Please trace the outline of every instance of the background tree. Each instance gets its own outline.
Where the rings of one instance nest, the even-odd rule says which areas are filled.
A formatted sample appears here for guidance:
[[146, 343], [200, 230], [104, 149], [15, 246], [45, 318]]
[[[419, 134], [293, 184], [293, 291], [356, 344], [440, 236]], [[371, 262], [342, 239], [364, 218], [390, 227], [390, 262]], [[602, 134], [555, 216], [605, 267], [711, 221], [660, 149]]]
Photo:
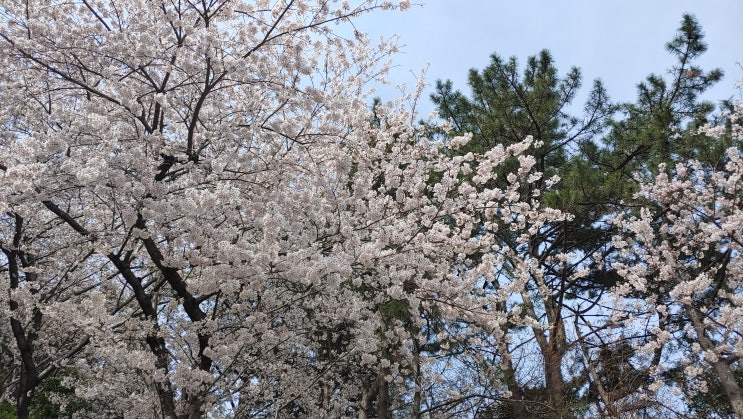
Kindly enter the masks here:
[[[729, 148], [719, 171], [694, 160], [677, 164], [671, 169], [660, 166], [661, 173], [651, 183], [643, 185], [641, 196], [653, 203], [647, 208], [660, 208], [658, 213], [645, 208], [638, 217], [622, 216], [616, 221], [623, 228], [623, 235], [615, 237], [615, 243], [625, 257], [624, 261], [614, 265], [628, 281], [616, 290], [617, 295], [627, 298], [622, 310], [629, 314], [627, 324], [638, 322], [644, 326], [633, 328], [642, 334], [642, 353], [654, 353], [660, 348], [672, 355], [655, 368], [656, 380], [651, 387], [658, 392], [666, 386], [677, 387], [694, 413], [729, 410], [737, 416], [743, 415], [743, 383], [740, 376], [740, 279], [741, 215], [741, 173], [743, 162], [738, 148]], [[703, 399], [716, 388], [720, 389], [725, 396], [716, 408]], [[740, 138], [741, 128], [736, 122], [734, 136]]]
[[[541, 266], [523, 294], [497, 309], [509, 312], [520, 305], [528, 317], [537, 321], [525, 337], [523, 318], [511, 324], [513, 335], [522, 335], [511, 347], [525, 348], [534, 339], [545, 374], [530, 383], [522, 371], [531, 371], [534, 364], [508, 361], [504, 367], [512, 382], [509, 388], [513, 398], [508, 407], [498, 407], [500, 414], [535, 415], [563, 414], [580, 411], [590, 405], [607, 408], [606, 415], [619, 415], [616, 404], [623, 400], [622, 409], [630, 410], [644, 406], [633, 394], [647, 385], [648, 371], [635, 370], [632, 351], [620, 359], [605, 352], [606, 347], [630, 348], [612, 332], [618, 325], [607, 319], [611, 310], [602, 296], [621, 279], [609, 262], [616, 251], [610, 241], [613, 228], [607, 221], [612, 215], [631, 207], [634, 192], [639, 188], [636, 172], [650, 177], [658, 163], [680, 161], [695, 157], [718, 163], [722, 152], [731, 139], [711, 140], [697, 134], [695, 129], [705, 122], [713, 105], [699, 101], [700, 94], [722, 77], [721, 70], [705, 72], [693, 63], [706, 49], [701, 28], [693, 17], [684, 15], [677, 36], [665, 47], [678, 61], [670, 71], [670, 82], [654, 74], [638, 86], [638, 102], [614, 107], [599, 82], [595, 82], [581, 118], [571, 117], [567, 109], [581, 83], [578, 69], [573, 69], [561, 80], [547, 51], [529, 59], [521, 77], [514, 57], [508, 62], [493, 55], [491, 64], [481, 72], [471, 70], [469, 80], [472, 91], [471, 99], [454, 90], [450, 82], [437, 82], [437, 91], [432, 97], [442, 118], [451, 123], [454, 133], [471, 131], [474, 137], [467, 150], [502, 142], [506, 144], [529, 134], [543, 144], [532, 151], [538, 162], [534, 169], [545, 175], [536, 184], [541, 191], [537, 199], [546, 206], [570, 212], [573, 218], [533, 234], [527, 246], [517, 242], [516, 237], [499, 231], [498, 238], [518, 252], [527, 254]], [[615, 369], [620, 363], [629, 375], [621, 386], [603, 380], [616, 378]], [[544, 411], [528, 411], [529, 404], [550, 406]], [[501, 349], [500, 357], [514, 359], [509, 349]], [[546, 182], [554, 174], [562, 180], [557, 185]], [[624, 112], [620, 119], [610, 120], [616, 110]], [[564, 401], [573, 399], [575, 404], [567, 407]], [[497, 182], [507, 183], [502, 175]], [[576, 359], [583, 359], [575, 369]], [[542, 396], [549, 393], [546, 404]]]
[[[714, 104], [700, 100], [701, 95], [723, 76], [719, 68], [706, 72], [694, 63], [707, 49], [702, 28], [692, 15], [684, 15], [675, 38], [666, 45], [666, 50], [674, 56], [676, 64], [668, 70], [668, 77], [652, 75], [638, 85], [638, 98], [636, 102], [621, 105], [623, 117], [612, 123], [611, 131], [598, 145], [588, 144], [582, 150], [587, 163], [603, 171], [603, 176], [596, 184], [596, 200], [602, 202], [616, 213], [636, 214], [639, 208], [648, 210], [660, 219], [664, 217], [665, 209], [635, 196], [643, 182], [649, 182], [656, 176], [665, 175], [660, 167], [672, 167], [693, 158], [709, 169], [722, 169], [726, 160], [726, 149], [740, 141], [731, 135], [711, 136], [699, 130], [709, 119]], [[599, 264], [607, 276], [616, 280], [620, 278], [611, 265], [615, 256], [612, 246], [608, 246], [604, 262]], [[651, 364], [658, 366], [667, 355], [668, 346], [657, 346], [650, 360], [645, 358], [645, 365]], [[636, 336], [639, 340], [633, 342], [622, 332], [604, 340], [616, 340], [618, 344], [639, 344], [647, 338]], [[597, 355], [605, 342], [598, 338], [590, 344], [599, 346], [594, 350]], [[626, 407], [641, 406], [648, 402], [628, 400]], [[634, 295], [649, 298], [647, 294], [668, 292], [657, 289], [646, 293], [638, 292]], [[670, 316], [657, 324], [663, 331], [669, 324]], [[640, 358], [634, 356], [627, 359], [637, 366]], [[656, 333], [643, 329], [651, 338]]]
[[[569, 404], [575, 401], [580, 384], [562, 374], [572, 348], [564, 317], [570, 314], [570, 305], [584, 300], [585, 282], [577, 272], [587, 265], [591, 255], [604, 243], [606, 231], [594, 224], [598, 218], [593, 207], [586, 205], [585, 190], [579, 182], [584, 179], [572, 175], [580, 161], [575, 155], [579, 145], [592, 140], [603, 130], [614, 108], [600, 82], [596, 80], [585, 105], [583, 118], [571, 117], [568, 112], [581, 84], [580, 71], [575, 67], [562, 79], [558, 78], [557, 70], [548, 51], [542, 51], [538, 56], [530, 57], [521, 76], [515, 57], [505, 61], [493, 54], [491, 64], [481, 72], [471, 69], [469, 79], [472, 95], [469, 99], [461, 93], [452, 91], [451, 82], [437, 82], [437, 92], [431, 97], [439, 109], [440, 116], [452, 124], [454, 133], [472, 131], [473, 139], [464, 151], [483, 149], [499, 143], [509, 144], [527, 136], [534, 138], [536, 146], [531, 150], [536, 160], [533, 172], [542, 174], [542, 178], [534, 184], [534, 189], [520, 191], [538, 202], [574, 213], [572, 218], [536, 230], [527, 243], [520, 242], [520, 237], [504, 229], [496, 233], [499, 241], [517, 254], [527, 255], [539, 268], [521, 291], [517, 292], [518, 297], [495, 309], [510, 313], [516, 308], [533, 321], [525, 333], [523, 318], [513, 322], [511, 332], [522, 337], [500, 351], [513, 401], [509, 404], [510, 414], [525, 417], [531, 415], [563, 415], [575, 408]], [[518, 366], [519, 348], [530, 347], [530, 341], [536, 344], [544, 377], [527, 383], [523, 372], [533, 368], [531, 361]], [[503, 292], [513, 280], [506, 271], [503, 277], [485, 286], [488, 292]], [[503, 185], [511, 181], [501, 173], [495, 184]], [[548, 180], [554, 176], [565, 178], [559, 187]]]
[[637, 85], [637, 98], [636, 102], [620, 105], [624, 117], [613, 122], [610, 134], [604, 138], [599, 149], [586, 148], [584, 152], [590, 162], [604, 168], [608, 181], [604, 183], [606, 189], [625, 191], [617, 197], [629, 199], [636, 190], [637, 180], [635, 176], [638, 171], [644, 171], [646, 175], [654, 173], [660, 163], [670, 164], [694, 158], [709, 164], [716, 164], [731, 144], [721, 139], [708, 138], [697, 133], [696, 129], [707, 122], [710, 112], [715, 108], [712, 103], [700, 100], [701, 95], [710, 87], [721, 79], [724, 74], [718, 68], [707, 72], [694, 63], [707, 49], [701, 25], [692, 15], [685, 14], [674, 39], [666, 44], [666, 49], [677, 61], [668, 71], [668, 77], [652, 74], [644, 81]]

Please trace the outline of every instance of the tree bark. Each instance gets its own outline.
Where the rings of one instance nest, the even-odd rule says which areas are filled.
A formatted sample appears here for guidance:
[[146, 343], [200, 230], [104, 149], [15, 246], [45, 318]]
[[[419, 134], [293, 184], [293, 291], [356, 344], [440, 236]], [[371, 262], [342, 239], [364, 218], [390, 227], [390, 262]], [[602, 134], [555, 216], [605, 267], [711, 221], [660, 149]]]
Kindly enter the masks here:
[[419, 344], [417, 339], [413, 339], [413, 357], [414, 379], [414, 390], [412, 412], [412, 418], [419, 419], [421, 416], [421, 405], [422, 401], [421, 384], [420, 352]]
[[389, 417], [390, 402], [389, 401], [389, 385], [386, 379], [386, 372], [387, 371], [383, 370], [379, 372], [377, 379], [377, 419], [388, 419]]
[[517, 418], [527, 418], [529, 414], [526, 403], [527, 401], [522, 387], [516, 382], [516, 375], [510, 355], [507, 360], [506, 371], [503, 372], [507, 375], [505, 379], [507, 387], [511, 393], [511, 398], [508, 400], [509, 412], [510, 417]]
[[[543, 301], [546, 311], [547, 322], [550, 327], [546, 330], [532, 328], [536, 340], [543, 358], [543, 365], [545, 376], [545, 398], [550, 411], [559, 417], [567, 413], [565, 401], [566, 392], [562, 372], [562, 363], [567, 349], [567, 341], [564, 322], [561, 313], [561, 304], [551, 296], [546, 296]], [[528, 314], [538, 319], [531, 301], [526, 298], [533, 298], [526, 293], [522, 293]]]
[[358, 416], [359, 419], [370, 419], [374, 400], [375, 400], [377, 392], [377, 388], [378, 382], [374, 381], [373, 385], [369, 383], [369, 381], [365, 379], [364, 382], [364, 387], [362, 393]]
[[[14, 317], [10, 318], [11, 327], [21, 359], [21, 366], [19, 383], [16, 392], [17, 396], [16, 403], [16, 414], [19, 419], [26, 419], [29, 415], [29, 410], [33, 397], [34, 392], [40, 381], [36, 364], [33, 357], [33, 343], [35, 336], [34, 328], [38, 329], [41, 325], [42, 315], [39, 310], [35, 308], [31, 330], [26, 330], [20, 320]], [[8, 260], [8, 270], [10, 290], [18, 289], [20, 284], [20, 278], [19, 261], [24, 219], [16, 213], [15, 217], [15, 232], [12, 244], [12, 248], [8, 249], [4, 247], [0, 248]], [[11, 313], [19, 308], [19, 302], [9, 298], [9, 306]]]

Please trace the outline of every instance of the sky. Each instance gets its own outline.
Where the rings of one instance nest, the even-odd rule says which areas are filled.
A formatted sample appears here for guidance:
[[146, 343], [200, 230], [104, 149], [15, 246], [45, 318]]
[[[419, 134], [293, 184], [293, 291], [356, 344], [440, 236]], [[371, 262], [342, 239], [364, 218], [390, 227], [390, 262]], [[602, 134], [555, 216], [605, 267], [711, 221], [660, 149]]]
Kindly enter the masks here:
[[[561, 75], [565, 75], [572, 66], [580, 67], [583, 75], [582, 98], [586, 96], [593, 80], [600, 77], [614, 102], [634, 101], [636, 94], [636, 85], [651, 73], [664, 74], [675, 62], [664, 46], [674, 37], [684, 13], [693, 14], [702, 26], [709, 49], [697, 63], [705, 70], [721, 68], [726, 76], [704, 98], [716, 102], [727, 98], [741, 99], [741, 93], [733, 87], [743, 74], [743, 0], [428, 0], [421, 6], [419, 0], [413, 0], [414, 5], [406, 12], [377, 13], [363, 17], [356, 22], [356, 27], [374, 38], [398, 35], [402, 53], [393, 59], [394, 66], [388, 78], [392, 84], [406, 83], [408, 92], [414, 89], [416, 78], [422, 68], [427, 68], [426, 81], [429, 86], [419, 107], [422, 117], [433, 109], [429, 96], [437, 79], [451, 79], [456, 89], [468, 93], [467, 74], [470, 68], [481, 69], [488, 65], [492, 52], [504, 58], [516, 56], [522, 67], [528, 57], [544, 49], [550, 50]], [[399, 96], [399, 89], [388, 85], [377, 89], [377, 95], [386, 100]]]

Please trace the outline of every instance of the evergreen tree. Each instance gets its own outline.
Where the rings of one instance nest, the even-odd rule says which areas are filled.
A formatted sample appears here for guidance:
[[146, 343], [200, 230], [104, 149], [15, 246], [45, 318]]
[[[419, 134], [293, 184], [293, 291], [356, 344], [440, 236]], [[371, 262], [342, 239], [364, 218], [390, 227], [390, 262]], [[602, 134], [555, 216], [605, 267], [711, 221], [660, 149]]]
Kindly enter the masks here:
[[[723, 76], [719, 69], [706, 72], [693, 63], [707, 48], [700, 25], [691, 15], [684, 15], [676, 37], [665, 46], [678, 62], [670, 69], [668, 79], [654, 74], [638, 85], [638, 101], [614, 106], [600, 82], [595, 81], [580, 118], [568, 113], [581, 83], [580, 71], [574, 67], [561, 79], [548, 50], [529, 58], [522, 75], [515, 57], [506, 61], [493, 54], [490, 65], [481, 71], [470, 70], [471, 97], [453, 89], [451, 81], [438, 82], [432, 100], [438, 108], [440, 116], [451, 123], [454, 135], [472, 131], [473, 139], [461, 153], [484, 151], [498, 144], [512, 144], [531, 135], [539, 145], [529, 152], [537, 158], [535, 169], [543, 178], [533, 186], [543, 192], [534, 198], [543, 206], [570, 212], [574, 219], [551, 225], [535, 234], [526, 245], [505, 231], [499, 238], [504, 244], [537, 261], [545, 276], [532, 278], [531, 291], [516, 298], [506, 307], [493, 308], [508, 311], [518, 307], [529, 317], [538, 320], [539, 327], [512, 324], [512, 332], [523, 337], [500, 353], [512, 398], [508, 403], [495, 405], [490, 413], [498, 417], [557, 417], [577, 413], [591, 404], [616, 415], [622, 413], [621, 400], [625, 411], [638, 408], [631, 396], [647, 383], [648, 371], [631, 364], [634, 353], [626, 343], [606, 341], [608, 330], [621, 325], [586, 319], [601, 312], [602, 295], [621, 278], [610, 266], [615, 250], [609, 241], [613, 231], [608, 219], [619, 211], [629, 211], [639, 181], [655, 174], [659, 163], [670, 163], [695, 158], [716, 165], [732, 140], [724, 137], [716, 142], [696, 133], [715, 106], [700, 100], [700, 95]], [[537, 383], [525, 381], [526, 371], [534, 365], [516, 362], [512, 348], [534, 340], [542, 362], [544, 381]], [[504, 284], [487, 284], [492, 293], [504, 288]], [[584, 368], [570, 368], [575, 359], [583, 359]], [[554, 174], [562, 179], [554, 185], [547, 183]], [[621, 118], [610, 120], [619, 109]], [[660, 361], [660, 353], [655, 353], [654, 364]], [[577, 334], [578, 339], [569, 337], [568, 330]], [[508, 181], [500, 178], [498, 187]]]
[[[544, 382], [535, 384], [522, 381], [527, 367], [517, 367], [513, 346], [499, 350], [505, 366], [504, 376], [513, 400], [494, 409], [497, 414], [518, 417], [545, 416], [562, 416], [578, 408], [580, 388], [584, 385], [586, 375], [583, 371], [569, 378], [562, 373], [575, 346], [568, 336], [565, 320], [568, 313], [579, 314], [582, 304], [596, 302], [585, 292], [591, 289], [577, 273], [606, 242], [606, 229], [596, 224], [600, 217], [593, 207], [585, 205], [585, 189], [575, 172], [587, 168], [579, 167], [581, 157], [576, 154], [582, 144], [592, 140], [603, 131], [614, 109], [600, 81], [595, 81], [581, 117], [570, 115], [570, 107], [581, 85], [580, 71], [574, 67], [561, 79], [549, 51], [545, 50], [529, 58], [522, 75], [515, 57], [506, 61], [492, 54], [490, 65], [481, 72], [470, 70], [469, 82], [472, 92], [471, 98], [453, 89], [450, 81], [438, 82], [432, 100], [438, 106], [440, 116], [452, 123], [454, 135], [472, 131], [473, 139], [461, 153], [482, 152], [500, 144], [511, 145], [531, 135], [537, 144], [529, 152], [536, 157], [535, 172], [541, 173], [542, 178], [522, 193], [545, 205], [572, 212], [576, 218], [543, 228], [526, 243], [503, 228], [499, 238], [503, 244], [537, 262], [546, 275], [533, 277], [529, 285], [530, 292], [522, 294], [517, 302], [492, 309], [511, 312], [518, 305], [528, 318], [537, 319], [539, 326], [524, 328], [524, 324], [512, 324], [512, 330], [530, 341], [535, 341], [542, 359]], [[503, 283], [486, 284], [486, 291], [496, 293], [506, 286], [508, 279]], [[564, 179], [562, 183], [550, 187], [550, 178], [556, 175]], [[510, 180], [499, 177], [494, 187], [504, 187]], [[569, 253], [581, 256], [569, 260], [559, 257]], [[538, 197], [534, 190], [542, 190]]]
[[[705, 71], [694, 63], [707, 49], [702, 28], [693, 16], [687, 14], [682, 17], [681, 24], [674, 39], [666, 44], [666, 50], [675, 57], [676, 63], [669, 69], [667, 78], [653, 73], [637, 86], [637, 98], [636, 102], [620, 105], [625, 117], [613, 123], [611, 133], [605, 138], [601, 147], [595, 150], [585, 149], [586, 156], [593, 162], [607, 169], [614, 181], [606, 183], [607, 188], [616, 189], [621, 183], [634, 185], [635, 173], [642, 171], [648, 175], [654, 173], [660, 163], [672, 163], [695, 158], [715, 166], [729, 144], [722, 140], [717, 143], [711, 143], [709, 138], [697, 134], [696, 130], [705, 123], [714, 107], [712, 103], [700, 100], [700, 96], [724, 75], [720, 69]], [[629, 193], [635, 189], [631, 187], [620, 197], [630, 198]], [[700, 143], [701, 137], [706, 142]]]
[[[722, 170], [729, 159], [724, 156], [730, 146], [740, 146], [740, 139], [729, 132], [716, 138], [707, 135], [699, 129], [708, 124], [730, 124], [730, 121], [714, 121], [709, 117], [715, 105], [700, 98], [703, 93], [723, 77], [721, 69], [703, 70], [695, 62], [707, 49], [701, 25], [692, 15], [683, 15], [680, 26], [674, 39], [666, 44], [666, 49], [677, 61], [664, 77], [653, 73], [637, 86], [637, 101], [621, 105], [624, 118], [612, 123], [612, 129], [600, 147], [584, 147], [586, 159], [597, 167], [605, 167], [606, 175], [600, 193], [619, 211], [632, 215], [638, 207], [654, 208], [652, 215], [654, 229], [674, 221], [679, 215], [664, 206], [654, 207], [633, 197], [641, 182], [646, 182], [660, 174], [674, 176], [674, 167], [691, 159], [699, 161], [705, 171]], [[711, 390], [704, 394], [694, 389], [690, 379], [684, 377], [683, 367], [671, 362], [661, 379], [683, 388], [688, 408], [697, 415], [707, 417], [730, 417], [731, 406], [721, 389], [720, 380], [714, 372], [708, 370], [704, 378]], [[673, 334], [694, 324], [694, 311], [714, 318], [721, 303], [708, 296], [686, 306], [685, 310], [671, 315], [657, 314], [657, 327]], [[675, 284], [657, 277], [648, 281], [646, 292], [636, 295], [641, 299], [652, 295], [655, 302], [662, 305], [672, 300], [670, 292]], [[731, 256], [724, 248], [705, 252], [695, 257], [702, 267], [726, 267]], [[679, 358], [678, 353], [665, 353], [685, 350], [698, 340], [687, 335], [680, 347], [658, 345], [651, 362], [653, 366], [665, 358]], [[654, 337], [652, 332], [644, 329], [636, 336], [635, 343], [641, 343]], [[738, 386], [742, 386], [743, 380], [737, 375]], [[732, 108], [731, 104], [723, 102], [723, 108]]]

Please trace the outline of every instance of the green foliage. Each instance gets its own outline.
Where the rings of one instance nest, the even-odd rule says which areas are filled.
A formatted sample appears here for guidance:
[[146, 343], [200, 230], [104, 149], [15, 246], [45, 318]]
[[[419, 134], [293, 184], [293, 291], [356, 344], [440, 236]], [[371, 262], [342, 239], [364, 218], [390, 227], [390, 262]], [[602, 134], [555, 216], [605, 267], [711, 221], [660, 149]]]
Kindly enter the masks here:
[[[547, 245], [555, 251], [581, 251], [589, 255], [608, 240], [606, 228], [595, 222], [610, 211], [609, 204], [615, 201], [616, 186], [611, 184], [601, 187], [607, 179], [619, 184], [615, 176], [607, 176], [605, 168], [594, 164], [580, 153], [584, 148], [597, 153], [596, 137], [605, 130], [610, 117], [616, 109], [600, 81], [595, 81], [585, 104], [582, 117], [571, 115], [568, 111], [581, 85], [580, 70], [574, 67], [564, 76], [560, 77], [550, 52], [543, 50], [538, 54], [528, 58], [524, 70], [520, 70], [516, 58], [504, 60], [494, 53], [489, 64], [483, 71], [469, 70], [470, 97], [454, 90], [451, 81], [438, 81], [432, 99], [438, 108], [439, 114], [454, 126], [452, 136], [472, 132], [473, 138], [459, 153], [482, 153], [499, 144], [508, 145], [519, 142], [528, 136], [533, 137], [538, 145], [527, 151], [536, 157], [535, 172], [541, 172], [543, 178], [521, 193], [527, 196], [535, 189], [539, 189], [541, 205], [569, 212], [575, 216], [574, 220], [552, 228], [550, 233], [533, 243], [534, 247], [562, 237], [562, 244], [558, 246]], [[513, 160], [499, 169], [497, 184], [486, 187], [502, 187], [506, 185], [505, 174], [514, 171], [518, 163]], [[556, 174], [562, 179], [557, 185], [547, 188], [544, 181]], [[516, 237], [511, 237], [501, 228], [501, 239], [512, 245]]]
[[676, 63], [669, 71], [668, 79], [653, 73], [637, 86], [637, 102], [621, 105], [625, 119], [614, 122], [610, 135], [605, 138], [605, 154], [598, 159], [606, 166], [631, 178], [634, 171], [643, 170], [649, 174], [654, 173], [658, 164], [682, 161], [692, 158], [701, 158], [705, 164], [719, 160], [725, 148], [704, 137], [704, 144], [699, 141], [703, 138], [696, 133], [696, 129], [707, 121], [709, 113], [714, 109], [713, 103], [698, 100], [706, 90], [722, 78], [723, 72], [717, 68], [706, 72], [693, 62], [707, 50], [702, 28], [692, 15], [684, 15], [675, 38], [666, 45], [666, 50], [675, 57]]
[[411, 315], [410, 310], [410, 305], [407, 299], [392, 299], [380, 304], [379, 309], [385, 324], [389, 325], [397, 320], [401, 321], [405, 324], [409, 324]]
[[16, 414], [15, 413], [16, 411], [15, 406], [9, 403], [0, 403], [0, 419], [12, 419], [16, 418]]
[[[42, 381], [36, 390], [29, 411], [29, 419], [59, 419], [72, 417], [74, 413], [85, 411], [91, 407], [87, 402], [76, 397], [74, 388], [66, 386], [63, 382], [64, 378], [77, 375], [74, 370], [67, 370], [63, 371], [59, 371], [52, 376]], [[10, 419], [16, 417], [16, 405], [9, 403], [0, 403], [0, 419]], [[64, 400], [64, 409], [61, 401]]]
[[[71, 376], [75, 375], [74, 371], [63, 371], [43, 381], [39, 387], [37, 396], [35, 398], [30, 410], [32, 417], [50, 419], [54, 419], [71, 417], [73, 413], [81, 411], [90, 407], [88, 403], [76, 397], [74, 389], [63, 384], [63, 378], [66, 376]], [[59, 403], [54, 400], [63, 399], [66, 401], [65, 407], [63, 412]]]
[[[584, 117], [571, 116], [568, 111], [581, 85], [580, 70], [574, 67], [561, 79], [549, 51], [544, 50], [528, 59], [522, 75], [515, 57], [506, 61], [493, 53], [490, 65], [481, 71], [470, 70], [469, 83], [472, 92], [470, 99], [459, 91], [454, 91], [450, 81], [438, 81], [432, 99], [442, 117], [452, 123], [455, 135], [472, 131], [473, 139], [459, 152], [463, 154], [468, 152], [481, 153], [499, 144], [508, 145], [519, 142], [531, 135], [540, 145], [528, 151], [537, 158], [536, 171], [543, 173], [543, 180], [557, 174], [563, 179], [558, 188], [542, 192], [545, 205], [576, 212], [590, 190], [585, 183], [587, 178], [598, 178], [600, 174], [595, 167], [583, 163], [574, 152], [580, 144], [590, 143], [605, 127], [609, 117], [615, 109], [600, 81], [595, 81], [584, 108]], [[515, 160], [499, 170], [504, 174], [512, 171], [516, 166]], [[539, 181], [534, 187], [541, 188], [543, 181]]]

